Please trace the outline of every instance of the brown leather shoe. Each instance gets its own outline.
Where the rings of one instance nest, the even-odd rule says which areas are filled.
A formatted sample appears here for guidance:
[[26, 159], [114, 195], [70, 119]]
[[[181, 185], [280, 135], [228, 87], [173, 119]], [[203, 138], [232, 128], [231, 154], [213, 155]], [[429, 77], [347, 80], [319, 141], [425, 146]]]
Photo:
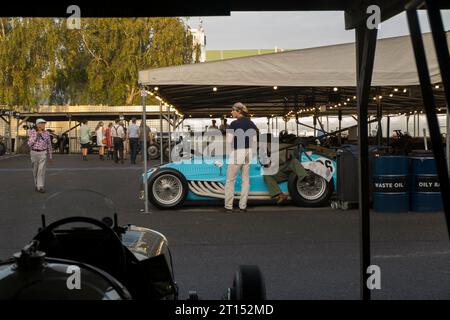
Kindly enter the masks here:
[[45, 193], [45, 189], [44, 188], [40, 188], [39, 187], [38, 192], [43, 193]]
[[276, 201], [276, 202], [278, 205], [283, 203], [284, 202], [288, 199], [288, 196], [286, 194], [282, 193], [279, 194], [275, 197]]

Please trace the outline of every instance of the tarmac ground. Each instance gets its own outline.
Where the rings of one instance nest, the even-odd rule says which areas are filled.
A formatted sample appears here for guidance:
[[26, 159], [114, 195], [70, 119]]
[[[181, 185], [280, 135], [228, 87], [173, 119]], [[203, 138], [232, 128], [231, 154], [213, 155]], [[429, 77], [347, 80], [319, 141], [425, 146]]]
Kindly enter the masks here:
[[[232, 282], [234, 272], [239, 264], [257, 264], [264, 274], [268, 299], [359, 299], [359, 225], [358, 210], [334, 210], [329, 207], [317, 208], [301, 208], [289, 205], [280, 207], [270, 204], [250, 204], [248, 212], [228, 214], [223, 212], [221, 203], [200, 203], [187, 204], [176, 210], [159, 210], [153, 207], [150, 214], [142, 214], [143, 202], [138, 199], [139, 179], [142, 169], [141, 165], [116, 164], [112, 161], [100, 161], [96, 155], [89, 155], [89, 161], [85, 162], [77, 155], [55, 155], [53, 163], [48, 164], [46, 194], [34, 193], [29, 157], [25, 155], [0, 158], [0, 259], [6, 259], [19, 250], [34, 236], [41, 223], [44, 202], [56, 192], [73, 189], [88, 189], [103, 193], [113, 200], [118, 210], [120, 224], [132, 224], [157, 230], [167, 236], [174, 260], [175, 277], [180, 289], [180, 298], [186, 298], [189, 290], [197, 290], [201, 299], [219, 299]], [[443, 213], [372, 213], [372, 263], [381, 267], [381, 289], [372, 291], [372, 299], [450, 299], [450, 246]], [[65, 209], [62, 203], [61, 212]]]

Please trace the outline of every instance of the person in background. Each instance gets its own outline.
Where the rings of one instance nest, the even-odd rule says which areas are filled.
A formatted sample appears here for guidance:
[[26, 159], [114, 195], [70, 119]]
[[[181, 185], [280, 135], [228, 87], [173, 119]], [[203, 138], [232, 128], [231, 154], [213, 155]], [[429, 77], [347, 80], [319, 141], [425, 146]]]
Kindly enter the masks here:
[[117, 162], [118, 164], [119, 156], [122, 164], [124, 163], [124, 147], [123, 140], [124, 142], [125, 132], [123, 126], [120, 125], [120, 121], [121, 120], [117, 119], [111, 129], [112, 136], [113, 140], [114, 154], [114, 160], [116, 164]]
[[124, 132], [124, 139], [123, 143], [124, 147], [123, 160], [127, 160], [127, 156], [129, 152], [129, 146], [128, 133], [127, 135], [128, 128], [125, 126], [123, 121], [121, 119], [120, 124], [123, 128]]
[[219, 130], [223, 133], [221, 134], [225, 134], [227, 129], [228, 129], [227, 118], [223, 118], [222, 120], [222, 124], [220, 125]]
[[104, 160], [104, 155], [106, 143], [107, 141], [106, 142], [105, 130], [103, 126], [103, 122], [100, 121], [97, 125], [96, 130], [95, 129], [96, 135], [97, 145], [99, 148], [99, 156], [100, 160]]
[[235, 183], [237, 175], [241, 170], [241, 192], [239, 206], [241, 212], [245, 212], [247, 207], [247, 202], [250, 184], [249, 178], [250, 162], [252, 158], [252, 149], [256, 144], [258, 128], [248, 117], [248, 110], [246, 106], [239, 102], [233, 105], [231, 113], [236, 120], [231, 123], [226, 135], [226, 143], [231, 146], [231, 150], [227, 170], [225, 190], [225, 211], [229, 213], [233, 212], [233, 204], [235, 192]]
[[[144, 127], [144, 122], [141, 122], [140, 128], [139, 131], [139, 143], [141, 147], [141, 160], [143, 163], [144, 159], [144, 152], [147, 152], [148, 155], [148, 148], [153, 142], [153, 138], [152, 136], [150, 127], [147, 125], [145, 125], [145, 130]], [[146, 146], [144, 146], [144, 134], [146, 134]]]
[[139, 127], [136, 123], [136, 118], [133, 117], [131, 120], [131, 123], [128, 128], [128, 134], [127, 132], [130, 149], [131, 153], [130, 160], [131, 164], [136, 164], [136, 159], [139, 140]]
[[80, 140], [82, 155], [83, 160], [86, 161], [88, 160], [87, 157], [90, 142], [91, 136], [90, 128], [89, 128], [87, 124], [89, 122], [86, 120], [82, 120], [80, 128]]
[[45, 130], [46, 121], [43, 119], [37, 119], [36, 124], [36, 128], [29, 130], [29, 134], [28, 145], [30, 148], [30, 156], [33, 170], [33, 174], [35, 189], [36, 192], [45, 193], [45, 175], [46, 171], [47, 155], [50, 160], [52, 160], [52, 148], [51, 137], [48, 131]]
[[112, 136], [111, 129], [113, 125], [111, 122], [110, 122], [105, 130], [105, 134], [107, 151], [107, 156], [109, 160], [112, 160], [113, 158], [113, 149]]
[[216, 124], [216, 120], [212, 120], [212, 122], [211, 126], [208, 127], [207, 130], [211, 130], [215, 129], [218, 130], [218, 128]]

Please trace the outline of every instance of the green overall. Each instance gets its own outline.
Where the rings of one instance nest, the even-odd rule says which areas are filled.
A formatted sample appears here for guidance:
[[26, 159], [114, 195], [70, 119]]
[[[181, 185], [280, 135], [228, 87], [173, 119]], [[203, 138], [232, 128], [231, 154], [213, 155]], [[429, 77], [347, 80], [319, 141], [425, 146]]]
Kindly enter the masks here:
[[270, 195], [272, 198], [276, 196], [282, 192], [278, 184], [280, 182], [288, 180], [290, 174], [293, 172], [298, 176], [298, 179], [302, 180], [307, 174], [307, 172], [300, 162], [293, 154], [292, 150], [283, 150], [279, 152], [279, 159], [280, 163], [278, 172], [273, 175], [264, 175], [264, 179], [269, 191]]

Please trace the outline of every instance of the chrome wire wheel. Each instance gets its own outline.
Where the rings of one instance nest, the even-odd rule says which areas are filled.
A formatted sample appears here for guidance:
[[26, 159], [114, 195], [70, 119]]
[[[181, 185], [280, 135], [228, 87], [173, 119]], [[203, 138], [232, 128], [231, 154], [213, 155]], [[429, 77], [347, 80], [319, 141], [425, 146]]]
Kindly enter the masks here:
[[322, 177], [314, 174], [309, 180], [309, 182], [301, 181], [297, 178], [297, 190], [299, 194], [306, 200], [311, 201], [319, 199], [326, 191], [327, 187], [327, 181]]
[[155, 179], [154, 183], [153, 181], [152, 191], [154, 198], [160, 203], [168, 206], [176, 204], [180, 199], [183, 195], [183, 186], [181, 180], [177, 177], [171, 174], [163, 174]]

